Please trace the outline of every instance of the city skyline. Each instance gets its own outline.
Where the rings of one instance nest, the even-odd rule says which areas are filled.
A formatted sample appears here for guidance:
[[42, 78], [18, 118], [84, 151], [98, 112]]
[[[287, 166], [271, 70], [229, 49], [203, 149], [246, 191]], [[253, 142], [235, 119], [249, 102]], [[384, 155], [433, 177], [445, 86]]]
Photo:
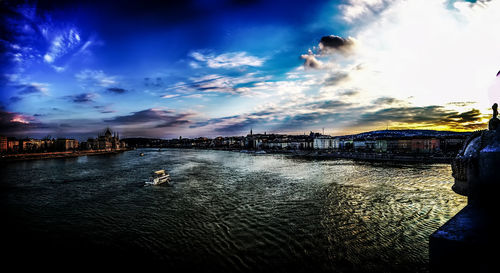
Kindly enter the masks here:
[[154, 137], [161, 138], [246, 135], [252, 128], [254, 132], [297, 134], [313, 131], [334, 135], [344, 135], [382, 129], [422, 129], [468, 131], [483, 129], [491, 114], [490, 106], [500, 98], [500, 77], [495, 77], [498, 70], [500, 38], [494, 34], [499, 21], [500, 3], [492, 1], [423, 1], [348, 0], [344, 1], [308, 1], [307, 5], [282, 1], [190, 1], [179, 3], [150, 3], [147, 7], [138, 2], [58, 1], [2, 1], [2, 45], [0, 111], [0, 134], [12, 136], [66, 136], [84, 138], [109, 127], [126, 137]]

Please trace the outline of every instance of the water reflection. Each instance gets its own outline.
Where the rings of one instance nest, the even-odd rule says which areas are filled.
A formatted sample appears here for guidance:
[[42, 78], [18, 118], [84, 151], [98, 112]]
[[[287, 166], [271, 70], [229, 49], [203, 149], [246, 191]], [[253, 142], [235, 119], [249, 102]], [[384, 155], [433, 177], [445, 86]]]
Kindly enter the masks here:
[[[18, 239], [28, 234], [38, 240], [20, 240], [22, 246], [34, 249], [49, 242], [58, 246], [53, 252], [60, 255], [61, 249], [73, 250], [76, 243], [88, 250], [91, 260], [100, 260], [101, 251], [115, 253], [106, 261], [124, 261], [124, 257], [132, 257], [128, 262], [144, 260], [170, 268], [205, 270], [256, 271], [262, 270], [289, 271], [376, 271], [380, 272], [401, 271], [427, 271], [428, 236], [466, 204], [466, 200], [451, 191], [451, 171], [448, 165], [413, 165], [352, 162], [347, 160], [321, 161], [308, 161], [280, 155], [255, 155], [222, 151], [145, 149], [143, 157], [138, 156], [139, 150], [111, 156], [93, 156], [67, 159], [21, 162], [2, 167], [1, 203], [14, 238]], [[165, 169], [170, 173], [173, 183], [172, 187], [143, 187], [152, 170]]]

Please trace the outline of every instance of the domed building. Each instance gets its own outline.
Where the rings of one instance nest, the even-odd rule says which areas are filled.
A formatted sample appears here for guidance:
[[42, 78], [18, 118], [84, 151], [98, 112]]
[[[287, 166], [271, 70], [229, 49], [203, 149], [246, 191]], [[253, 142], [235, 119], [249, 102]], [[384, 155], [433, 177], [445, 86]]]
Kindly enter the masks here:
[[103, 150], [107, 151], [118, 150], [126, 148], [126, 142], [120, 141], [118, 132], [112, 132], [109, 127], [104, 130], [104, 132], [100, 134], [99, 133], [96, 139], [89, 138], [85, 144], [85, 150]]

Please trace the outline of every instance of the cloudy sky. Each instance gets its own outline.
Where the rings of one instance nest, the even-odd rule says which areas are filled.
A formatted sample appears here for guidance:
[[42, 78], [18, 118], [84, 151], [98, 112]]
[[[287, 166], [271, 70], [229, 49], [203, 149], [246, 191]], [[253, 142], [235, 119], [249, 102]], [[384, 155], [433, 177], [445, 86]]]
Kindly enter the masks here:
[[197, 0], [153, 3], [100, 1], [1, 1], [0, 55], [0, 135], [44, 137], [43, 136], [84, 138], [95, 134], [108, 126], [126, 136], [139, 136], [168, 138], [179, 137], [246, 135], [250, 131], [300, 134], [315, 131], [338, 135], [390, 128], [397, 129], [475, 130], [484, 128], [493, 102], [500, 101], [500, 77], [496, 77], [500, 64], [500, 1], [403, 0], [287, 1], [217, 1]]

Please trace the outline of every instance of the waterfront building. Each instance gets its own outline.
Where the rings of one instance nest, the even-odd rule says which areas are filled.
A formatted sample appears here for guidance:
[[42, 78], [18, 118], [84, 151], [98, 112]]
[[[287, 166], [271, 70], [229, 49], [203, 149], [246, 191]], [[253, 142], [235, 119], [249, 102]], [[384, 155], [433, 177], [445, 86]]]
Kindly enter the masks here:
[[19, 141], [19, 145], [20, 149], [24, 152], [35, 152], [39, 151], [42, 147], [42, 140], [41, 140], [29, 138], [27, 139], [23, 139]]
[[89, 138], [86, 142], [82, 142], [81, 146], [79, 147], [83, 150], [97, 150], [99, 149], [99, 145], [97, 139]]
[[314, 149], [333, 149], [333, 139], [331, 136], [321, 135], [322, 136], [315, 137], [314, 140]]
[[443, 153], [450, 154], [455, 153], [460, 150], [465, 140], [465, 136], [459, 137], [461, 136], [458, 136], [454, 137], [448, 137], [440, 140], [440, 149]]
[[438, 139], [432, 138], [415, 138], [411, 140], [411, 151], [414, 153], [433, 153], [438, 151], [439, 150], [440, 142]]
[[387, 139], [377, 139], [375, 143], [374, 150], [375, 152], [379, 152], [379, 153], [383, 152], [387, 152], [388, 148], [388, 143]]
[[358, 140], [354, 140], [353, 143], [353, 147], [355, 151], [364, 151], [366, 147], [365, 142], [365, 140], [359, 139]]
[[58, 151], [69, 151], [78, 149], [78, 140], [72, 139], [60, 138], [56, 140], [56, 147]]
[[341, 138], [339, 141], [339, 148], [342, 150], [348, 151], [352, 150], [354, 145], [353, 144], [353, 139], [351, 138]]
[[376, 140], [370, 139], [357, 139], [353, 141], [353, 146], [355, 151], [370, 152], [375, 150], [376, 142]]
[[333, 149], [338, 150], [342, 147], [340, 145], [341, 139], [337, 137], [336, 137], [332, 139], [332, 143]]
[[0, 152], [4, 153], [7, 152], [8, 148], [8, 144], [7, 137], [5, 136], [0, 136]]
[[411, 152], [411, 146], [412, 140], [407, 138], [397, 139], [397, 147], [396, 152], [401, 153], [407, 153]]
[[376, 144], [376, 140], [372, 139], [366, 139], [365, 142], [365, 150], [367, 151], [371, 151], [369, 152], [375, 151]]
[[103, 150], [107, 151], [118, 150], [126, 148], [126, 145], [124, 141], [120, 141], [118, 133], [114, 133], [107, 127], [102, 134], [98, 134], [98, 138], [88, 138], [87, 141], [80, 143], [80, 150]]
[[56, 146], [56, 141], [57, 140], [53, 139], [46, 138], [41, 140], [41, 150], [46, 152], [49, 151], [55, 151], [57, 147]]
[[16, 139], [12, 137], [8, 138], [7, 139], [7, 151], [10, 152], [18, 152], [19, 150], [19, 140]]
[[116, 133], [112, 133], [111, 129], [107, 127], [103, 134], [99, 135], [96, 141], [98, 143], [92, 143], [92, 146], [97, 146], [98, 151], [99, 150], [104, 150], [108, 151], [122, 149], [120, 148], [125, 148], [125, 144], [119, 140], [119, 134], [115, 132]]
[[389, 138], [385, 140], [386, 144], [386, 151], [392, 153], [392, 152], [396, 152], [398, 149], [398, 139], [393, 138]]

